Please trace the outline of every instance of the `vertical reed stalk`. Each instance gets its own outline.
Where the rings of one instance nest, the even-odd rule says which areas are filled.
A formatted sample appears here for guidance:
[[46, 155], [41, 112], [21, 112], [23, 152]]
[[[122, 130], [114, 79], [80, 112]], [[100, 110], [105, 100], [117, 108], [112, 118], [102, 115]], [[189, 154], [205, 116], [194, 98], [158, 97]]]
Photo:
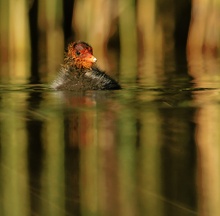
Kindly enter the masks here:
[[163, 37], [162, 26], [157, 23], [156, 18], [156, 1], [154, 0], [147, 1], [143, 0], [139, 0], [137, 6], [137, 22], [139, 37], [139, 44], [140, 51], [139, 49], [138, 57], [139, 61], [138, 62], [139, 74], [140, 82], [146, 83], [146, 80], [150, 80], [151, 82], [158, 77], [158, 75], [155, 70], [157, 68], [155, 67], [158, 62], [162, 62], [163, 58], [163, 54], [162, 50], [163, 48], [162, 39]]
[[29, 76], [30, 64], [30, 49], [29, 30], [28, 17], [27, 19], [28, 9], [27, 0], [17, 0], [19, 1], [10, 0], [8, 1], [0, 1], [0, 11], [1, 17], [0, 21], [1, 41], [0, 43], [1, 47], [1, 61], [0, 59], [1, 65], [1, 72], [2, 78], [13, 83], [17, 83]]
[[117, 10], [114, 5], [114, 2], [110, 0], [92, 0], [94, 1], [89, 0], [81, 1], [79, 0], [75, 2], [73, 22], [73, 27], [76, 33], [76, 40], [85, 40], [93, 46], [95, 55], [98, 60], [99, 66], [103, 68], [107, 68], [107, 43], [110, 35], [112, 23], [115, 14], [114, 10]]
[[[40, 43], [41, 47], [39, 47], [41, 55], [45, 54], [46, 60], [47, 58], [46, 64], [47, 72], [47, 78], [46, 76], [47, 81], [51, 80], [52, 76], [56, 74], [59, 64], [63, 59], [63, 50], [64, 44], [63, 40], [62, 21], [63, 17], [62, 8], [62, 1], [60, 0], [51, 1], [49, 0], [43, 1], [45, 0], [39, 0], [39, 4], [38, 23], [40, 31]], [[45, 51], [46, 49], [46, 53], [44, 53]]]
[[120, 56], [120, 79], [127, 79], [131, 81], [135, 81], [137, 73], [137, 33], [136, 24], [135, 1], [133, 0], [119, 0], [119, 25], [120, 43], [120, 47], [121, 51]]
[[187, 46], [188, 54], [195, 54], [199, 52], [201, 53], [206, 52], [204, 53], [216, 54], [220, 47], [220, 25], [219, 21], [220, 15], [220, 4], [219, 0], [212, 1], [206, 0], [193, 0], [192, 3], [191, 21], [190, 26], [188, 39]]

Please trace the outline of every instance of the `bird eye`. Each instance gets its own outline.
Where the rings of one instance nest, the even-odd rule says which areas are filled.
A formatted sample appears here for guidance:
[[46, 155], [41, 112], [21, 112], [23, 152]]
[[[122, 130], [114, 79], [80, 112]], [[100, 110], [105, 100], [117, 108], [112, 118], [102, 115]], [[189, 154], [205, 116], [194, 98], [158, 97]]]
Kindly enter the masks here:
[[78, 57], [80, 54], [80, 53], [81, 52], [77, 51], [75, 52]]

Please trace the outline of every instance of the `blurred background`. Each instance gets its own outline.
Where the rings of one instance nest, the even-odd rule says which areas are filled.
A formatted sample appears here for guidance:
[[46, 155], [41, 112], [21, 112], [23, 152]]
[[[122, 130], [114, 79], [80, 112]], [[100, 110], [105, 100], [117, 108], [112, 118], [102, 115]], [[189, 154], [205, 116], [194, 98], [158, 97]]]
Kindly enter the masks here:
[[[220, 0], [60, 0], [0, 0], [0, 215], [5, 216], [43, 215], [48, 216], [77, 215], [88, 216], [101, 215], [106, 216], [119, 215], [134, 216], [138, 215], [173, 216], [192, 216], [196, 215], [207, 216], [220, 215], [219, 205], [220, 201], [220, 155], [220, 61], [219, 57], [220, 39]], [[63, 54], [68, 42], [79, 40], [85, 41], [92, 45], [94, 53], [100, 67], [120, 82], [123, 88], [117, 91], [60, 92], [51, 90], [48, 85], [56, 76], [63, 61]]]
[[[86, 41], [92, 45], [100, 67], [119, 77], [131, 80], [135, 79], [139, 76], [143, 77], [151, 73], [151, 76], [157, 76], [149, 63], [166, 62], [167, 58], [176, 58], [180, 55], [184, 55], [187, 49], [192, 56], [195, 53], [202, 53], [207, 52], [214, 55], [218, 53], [219, 45], [219, 29], [220, 4], [218, 0], [213, 1], [205, 0], [181, 0], [177, 1], [167, 0], [152, 0], [148, 1], [142, 0], [74, 0], [57, 0], [53, 1], [47, 0], [22, 0], [16, 1], [12, 0], [6, 1], [0, 0], [0, 79], [5, 81], [15, 83], [25, 79], [35, 83], [50, 81], [54, 77], [63, 58], [63, 52], [68, 42], [78, 40]], [[145, 73], [141, 68], [146, 68]]]

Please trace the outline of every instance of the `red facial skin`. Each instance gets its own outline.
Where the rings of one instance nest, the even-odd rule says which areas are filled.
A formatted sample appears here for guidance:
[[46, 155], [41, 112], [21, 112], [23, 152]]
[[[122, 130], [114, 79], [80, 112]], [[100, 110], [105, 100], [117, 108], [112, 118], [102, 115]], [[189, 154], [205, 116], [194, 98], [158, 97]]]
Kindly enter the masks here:
[[69, 44], [68, 49], [65, 60], [70, 64], [75, 67], [81, 69], [90, 69], [96, 61], [97, 60], [93, 55], [93, 51], [91, 46], [84, 42], [75, 42]]

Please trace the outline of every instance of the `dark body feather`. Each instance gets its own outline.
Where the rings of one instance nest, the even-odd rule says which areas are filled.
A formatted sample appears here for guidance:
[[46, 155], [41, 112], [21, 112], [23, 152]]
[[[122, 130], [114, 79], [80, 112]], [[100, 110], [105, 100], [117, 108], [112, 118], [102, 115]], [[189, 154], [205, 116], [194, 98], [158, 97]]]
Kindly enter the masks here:
[[121, 89], [120, 85], [113, 79], [105, 73], [99, 70], [98, 68], [93, 66], [91, 69], [87, 69], [83, 68], [83, 69], [76, 68], [73, 66], [68, 66], [62, 65], [59, 73], [57, 78], [56, 79], [52, 84], [52, 88], [59, 90], [114, 90]]

